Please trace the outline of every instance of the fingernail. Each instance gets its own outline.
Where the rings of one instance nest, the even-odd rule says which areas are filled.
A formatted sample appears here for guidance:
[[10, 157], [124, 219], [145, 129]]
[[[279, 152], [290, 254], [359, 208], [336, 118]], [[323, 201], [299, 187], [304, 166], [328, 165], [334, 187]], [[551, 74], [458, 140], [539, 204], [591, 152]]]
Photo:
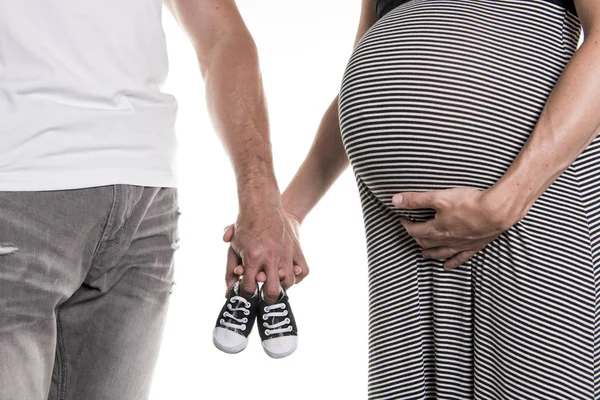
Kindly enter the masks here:
[[401, 205], [402, 203], [402, 195], [400, 194], [395, 194], [392, 199], [392, 203], [395, 205]]

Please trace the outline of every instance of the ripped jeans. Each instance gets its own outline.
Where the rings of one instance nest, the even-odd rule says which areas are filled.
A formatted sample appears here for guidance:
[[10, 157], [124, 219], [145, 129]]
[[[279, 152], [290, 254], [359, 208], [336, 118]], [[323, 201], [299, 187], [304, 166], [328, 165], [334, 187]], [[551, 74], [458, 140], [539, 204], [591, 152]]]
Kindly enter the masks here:
[[146, 400], [159, 350], [173, 279], [173, 258], [178, 245], [177, 225], [179, 214], [177, 189], [118, 184], [107, 186], [56, 191], [0, 192], [0, 400]]

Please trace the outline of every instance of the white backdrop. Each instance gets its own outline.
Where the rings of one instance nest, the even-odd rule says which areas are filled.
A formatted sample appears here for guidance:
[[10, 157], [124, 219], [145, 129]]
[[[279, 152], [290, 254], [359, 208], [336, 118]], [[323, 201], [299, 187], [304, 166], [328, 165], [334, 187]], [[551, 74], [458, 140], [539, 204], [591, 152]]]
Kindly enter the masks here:
[[[280, 397], [287, 400], [326, 399], [366, 399], [367, 385], [367, 265], [362, 215], [352, 172], [348, 170], [303, 224], [301, 242], [312, 272], [304, 282], [288, 291], [299, 327], [299, 348], [292, 356], [281, 360], [272, 360], [263, 352], [256, 327], [245, 351], [236, 355], [221, 354], [212, 344], [212, 330], [223, 302], [225, 256], [227, 247], [221, 240], [223, 228], [236, 219], [237, 205], [234, 177], [228, 160], [205, 112], [204, 89], [194, 53], [187, 39], [165, 9], [164, 26], [168, 41], [170, 64], [170, 76], [165, 89], [179, 99], [178, 131], [180, 186], [180, 248], [176, 254], [176, 280], [161, 352], [154, 379], [150, 400], [238, 398], [248, 400]], [[258, 46], [271, 120], [272, 138], [276, 171], [281, 190], [286, 187], [309, 148], [322, 115], [338, 90], [345, 65], [351, 52], [359, 17], [360, 0], [239, 0], [238, 5]]]
[[[346, 172], [303, 224], [301, 242], [311, 269], [310, 277], [289, 292], [300, 333], [298, 351], [286, 359], [272, 360], [263, 352], [256, 328], [251, 336], [248, 348], [235, 356], [219, 352], [212, 344], [212, 329], [224, 300], [224, 273], [226, 246], [221, 240], [223, 228], [236, 219], [237, 203], [234, 178], [230, 165], [205, 111], [204, 90], [194, 53], [187, 39], [165, 9], [164, 26], [168, 41], [170, 64], [170, 74], [165, 90], [174, 94], [179, 100], [178, 130], [180, 182], [180, 248], [176, 255], [176, 282], [150, 400], [171, 400], [224, 399], [263, 400], [267, 397], [289, 400], [324, 399], [364, 399], [367, 393], [367, 265], [362, 217], [359, 200], [351, 170]], [[271, 131], [276, 171], [281, 190], [285, 188], [308, 150], [323, 112], [338, 90], [345, 65], [351, 52], [359, 17], [360, 0], [238, 0], [238, 5], [258, 46], [271, 120]]]

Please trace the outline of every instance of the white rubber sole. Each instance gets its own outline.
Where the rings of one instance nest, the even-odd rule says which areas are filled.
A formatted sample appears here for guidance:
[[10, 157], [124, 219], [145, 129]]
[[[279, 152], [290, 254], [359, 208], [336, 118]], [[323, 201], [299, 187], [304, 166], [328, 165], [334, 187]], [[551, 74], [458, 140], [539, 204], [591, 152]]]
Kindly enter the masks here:
[[297, 341], [293, 348], [283, 353], [274, 353], [270, 351], [265, 347], [264, 343], [262, 343], [263, 347], [263, 349], [268, 356], [275, 359], [279, 359], [284, 358], [294, 353], [298, 346]]
[[226, 347], [221, 345], [216, 339], [215, 333], [213, 330], [213, 343], [216, 348], [225, 353], [230, 354], [235, 354], [240, 352], [244, 350], [247, 346], [247, 341], [235, 347]]

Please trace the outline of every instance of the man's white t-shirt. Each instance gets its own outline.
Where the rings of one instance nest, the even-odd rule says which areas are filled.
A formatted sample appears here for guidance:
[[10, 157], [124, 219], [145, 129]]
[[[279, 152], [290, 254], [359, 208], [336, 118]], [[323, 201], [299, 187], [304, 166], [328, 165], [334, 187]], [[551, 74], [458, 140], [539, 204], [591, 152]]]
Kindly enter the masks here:
[[162, 0], [0, 0], [0, 190], [10, 191], [67, 189], [123, 183], [147, 186], [176, 187], [176, 139], [174, 131], [177, 103], [173, 96], [163, 93], [160, 88], [167, 74], [168, 65], [165, 39], [161, 21]]

